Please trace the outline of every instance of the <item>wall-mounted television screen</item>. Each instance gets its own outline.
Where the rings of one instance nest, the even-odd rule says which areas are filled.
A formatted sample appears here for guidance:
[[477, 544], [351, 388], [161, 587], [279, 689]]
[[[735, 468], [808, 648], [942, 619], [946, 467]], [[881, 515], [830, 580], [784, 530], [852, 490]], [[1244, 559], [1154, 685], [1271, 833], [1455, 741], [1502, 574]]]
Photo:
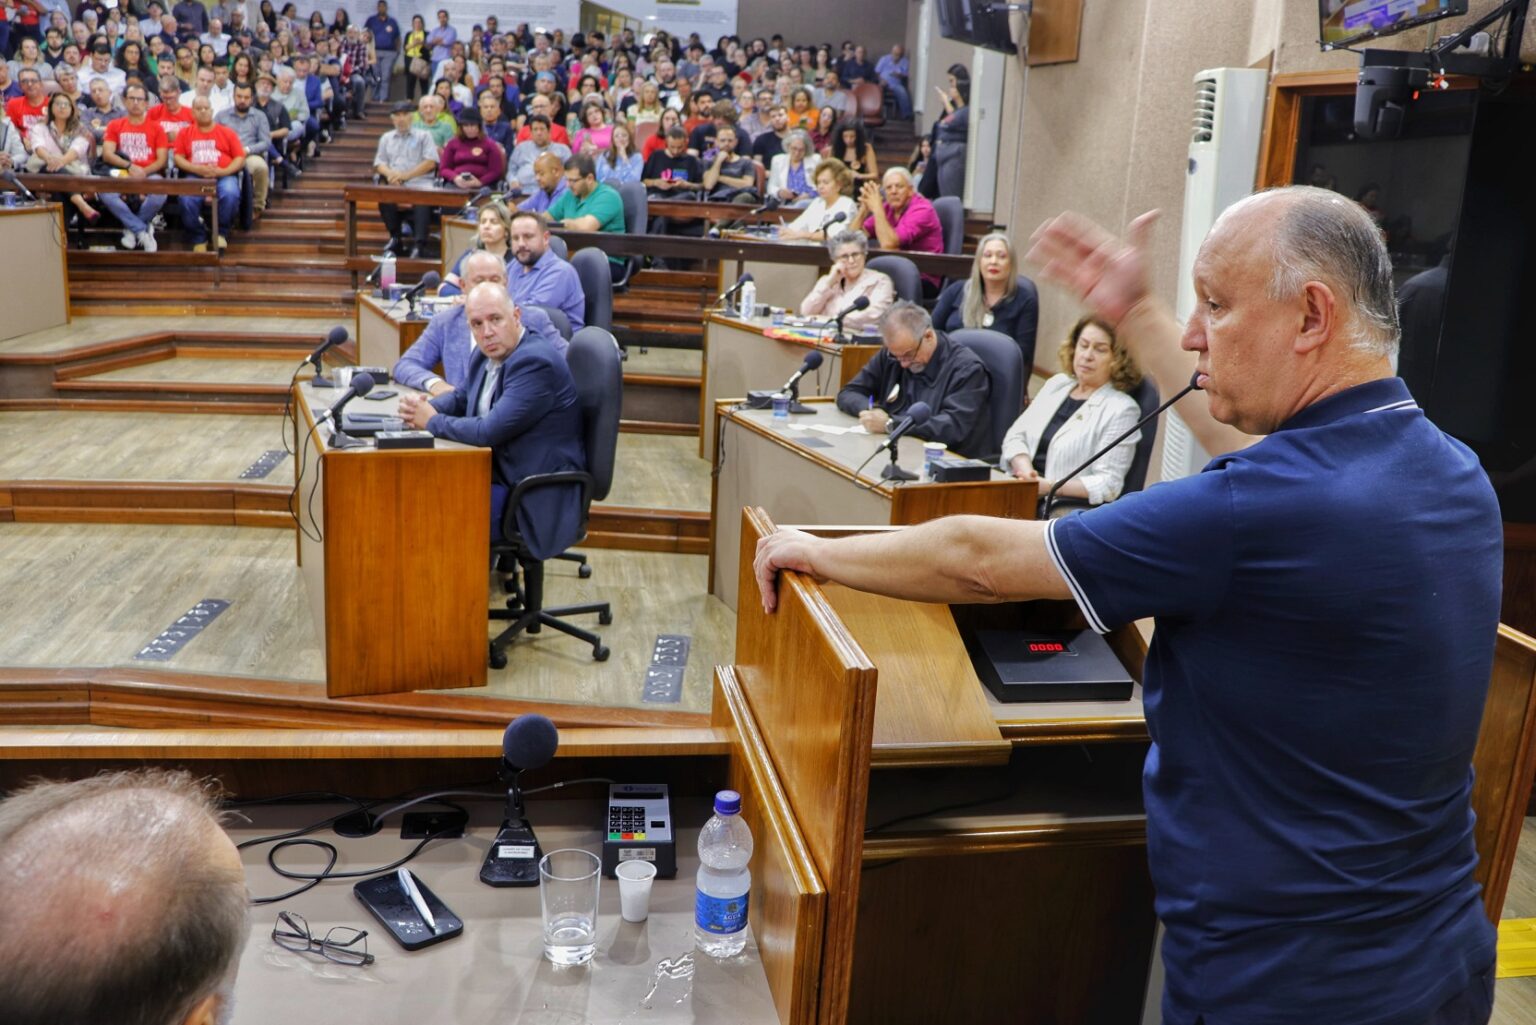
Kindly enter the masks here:
[[1443, 18], [1467, 14], [1469, 0], [1319, 0], [1320, 22], [1320, 45], [1323, 50], [1345, 47], [1361, 41], [1387, 35]]
[[989, 0], [938, 0], [937, 10], [941, 36], [982, 48], [1012, 54], [1018, 51], [1012, 39], [1008, 14], [1004, 4]]

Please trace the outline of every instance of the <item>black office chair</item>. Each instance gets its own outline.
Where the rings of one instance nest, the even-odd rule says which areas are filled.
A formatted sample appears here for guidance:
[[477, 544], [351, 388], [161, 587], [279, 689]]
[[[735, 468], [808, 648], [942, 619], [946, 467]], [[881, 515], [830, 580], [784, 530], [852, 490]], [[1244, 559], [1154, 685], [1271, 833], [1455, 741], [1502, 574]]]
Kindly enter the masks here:
[[[1151, 455], [1157, 436], [1158, 422], [1154, 420], [1142, 428], [1142, 434], [1136, 446], [1131, 463], [1127, 470], [1121, 490], [1122, 496], [1144, 488]], [[1151, 413], [1160, 404], [1160, 393], [1150, 376], [1145, 376], [1139, 385], [1129, 393], [1136, 401], [1140, 409], [1140, 415], [1144, 417]]]
[[611, 264], [606, 254], [596, 247], [586, 247], [572, 254], [569, 261], [579, 276], [585, 299], [584, 319], [587, 325], [598, 327], [611, 332], [613, 325], [613, 286], [610, 268]]
[[933, 205], [941, 225], [945, 254], [955, 255], [961, 252], [965, 230], [965, 216], [963, 204], [960, 198], [950, 195], [945, 195], [933, 200]]
[[886, 274], [892, 280], [896, 299], [920, 303], [922, 299], [922, 289], [921, 276], [915, 264], [905, 257], [892, 255], [881, 255], [868, 260], [866, 265], [868, 269]]
[[[631, 235], [642, 235], [647, 233], [649, 220], [647, 195], [643, 184], [636, 182], [621, 183], [618, 189], [623, 204], [626, 232]], [[615, 271], [612, 280], [613, 288], [618, 291], [625, 290], [634, 274], [640, 269], [642, 258], [636, 254], [627, 257], [621, 269]]]
[[602, 626], [612, 622], [611, 605], [606, 602], [550, 608], [544, 608], [544, 563], [527, 551], [518, 532], [516, 514], [526, 494], [541, 487], [578, 485], [581, 490], [581, 530], [584, 539], [591, 502], [606, 497], [613, 480], [622, 394], [622, 372], [617, 343], [610, 333], [597, 327], [585, 327], [573, 336], [567, 355], [581, 409], [587, 470], [537, 474], [518, 482], [507, 499], [502, 522], [503, 540], [491, 543], [492, 559], [513, 558], [522, 572], [522, 584], [504, 608], [489, 609], [490, 620], [511, 620], [510, 625], [489, 643], [489, 665], [496, 670], [507, 666], [506, 647], [521, 633], [538, 633], [545, 625], [591, 644], [595, 661], [605, 661], [610, 653], [599, 636], [565, 621], [567, 617], [596, 613]]
[[563, 339], [570, 341], [573, 333], [570, 321], [564, 311], [556, 307], [538, 304], [530, 304], [530, 306], [543, 312], [548, 316], [554, 327]]
[[989, 329], [963, 329], [946, 334], [951, 342], [969, 349], [977, 355], [986, 368], [990, 379], [988, 452], [962, 453], [967, 456], [995, 463], [1000, 458], [1004, 436], [1023, 409], [1025, 392], [1024, 368], [1018, 345], [1012, 337]]

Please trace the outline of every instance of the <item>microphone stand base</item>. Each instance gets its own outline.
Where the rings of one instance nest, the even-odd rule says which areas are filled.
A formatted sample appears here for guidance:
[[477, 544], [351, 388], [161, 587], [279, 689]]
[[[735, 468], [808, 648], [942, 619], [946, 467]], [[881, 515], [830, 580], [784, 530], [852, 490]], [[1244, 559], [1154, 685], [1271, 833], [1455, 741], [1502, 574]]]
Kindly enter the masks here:
[[881, 475], [882, 479], [907, 482], [908, 481], [915, 481], [919, 479], [919, 475], [900, 467], [895, 461], [895, 457], [893, 452], [891, 462], [886, 466], [882, 468]]
[[332, 450], [342, 450], [368, 447], [368, 443], [361, 439], [352, 437], [337, 429], [333, 433], [326, 446]]
[[814, 407], [809, 406], [801, 402], [795, 401], [790, 404], [789, 411], [792, 414], [798, 414], [815, 415], [817, 411]]
[[539, 864], [543, 856], [543, 852], [527, 819], [503, 820], [500, 831], [485, 856], [479, 878], [485, 884], [496, 887], [526, 887], [537, 886], [539, 882]]
[[317, 389], [334, 389], [336, 386], [334, 381], [322, 374], [317, 372], [310, 382], [312, 388]]

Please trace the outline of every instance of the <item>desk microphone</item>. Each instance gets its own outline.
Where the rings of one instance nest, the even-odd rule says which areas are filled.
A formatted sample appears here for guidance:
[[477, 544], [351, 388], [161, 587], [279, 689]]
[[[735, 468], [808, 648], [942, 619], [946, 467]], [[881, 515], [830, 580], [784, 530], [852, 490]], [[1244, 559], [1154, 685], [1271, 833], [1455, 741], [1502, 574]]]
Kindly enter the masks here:
[[13, 170], [6, 170], [0, 173], [0, 180], [3, 180], [19, 193], [26, 202], [37, 203], [37, 198], [17, 176]]
[[1040, 519], [1048, 520], [1059, 489], [1067, 482], [1077, 477], [1085, 470], [1131, 435], [1156, 418], [1171, 406], [1194, 390], [1203, 390], [1199, 383], [1200, 372], [1196, 371], [1192, 376], [1187, 386], [1137, 422], [1052, 486], [1045, 497]]
[[300, 370], [304, 364], [314, 364], [315, 374], [310, 385], [315, 388], [333, 388], [335, 383], [323, 375], [323, 356], [327, 351], [349, 340], [347, 327], [338, 325], [332, 328], [323, 342], [301, 363]]
[[749, 212], [748, 216], [755, 216], [778, 209], [782, 202], [775, 196], [769, 196], [767, 200], [760, 206], [756, 207]]
[[478, 203], [491, 194], [492, 190], [491, 186], [483, 186], [467, 201], [462, 211], [462, 216], [467, 216], [471, 214]]
[[559, 739], [558, 730], [551, 720], [539, 714], [525, 714], [513, 720], [505, 729], [499, 775], [508, 785], [505, 817], [497, 836], [485, 855], [480, 874], [481, 882], [498, 887], [538, 885], [538, 867], [543, 854], [533, 830], [525, 815], [520, 775], [524, 770], [541, 768], [552, 760], [558, 748]]
[[721, 294], [712, 302], [711, 306], [721, 305], [727, 303], [729, 299], [733, 297], [748, 283], [754, 280], [751, 271], [743, 274], [731, 287]]
[[836, 316], [834, 323], [834, 330], [833, 341], [839, 344], [845, 344], [848, 340], [843, 329], [844, 319], [855, 312], [863, 310], [869, 307], [870, 301], [867, 296], [859, 296]]
[[824, 231], [831, 225], [841, 223], [847, 220], [847, 216], [846, 212], [841, 211], [832, 215], [822, 222], [817, 231]]
[[417, 300], [426, 290], [438, 288], [441, 282], [441, 275], [435, 271], [429, 271], [401, 298], [408, 302], [407, 321], [416, 321], [426, 319], [419, 314], [416, 306]]
[[361, 372], [353, 376], [348, 389], [319, 419], [315, 425], [318, 427], [328, 422], [334, 421], [338, 422], [342, 409], [355, 398], [365, 395], [372, 391], [375, 386], [375, 380], [369, 372]]
[[882, 469], [881, 477], [886, 480], [909, 481], [918, 479], [918, 475], [897, 465], [898, 441], [910, 431], [926, 424], [931, 417], [931, 409], [927, 403], [919, 401], [914, 403], [908, 408], [906, 416], [889, 431], [888, 437], [881, 447], [889, 451], [890, 463]]

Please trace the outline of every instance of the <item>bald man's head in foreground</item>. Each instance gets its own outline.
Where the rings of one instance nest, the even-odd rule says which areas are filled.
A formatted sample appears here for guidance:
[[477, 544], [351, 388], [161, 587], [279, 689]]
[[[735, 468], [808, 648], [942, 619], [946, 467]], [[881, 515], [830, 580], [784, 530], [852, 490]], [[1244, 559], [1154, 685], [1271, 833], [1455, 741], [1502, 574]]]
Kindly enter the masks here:
[[230, 1017], [234, 976], [248, 928], [246, 882], [238, 853], [219, 823], [216, 797], [208, 787], [184, 772], [137, 771], [106, 774], [72, 783], [36, 783], [0, 801], [0, 903], [5, 927], [0, 932], [0, 1021], [13, 1025], [214, 1025]]

